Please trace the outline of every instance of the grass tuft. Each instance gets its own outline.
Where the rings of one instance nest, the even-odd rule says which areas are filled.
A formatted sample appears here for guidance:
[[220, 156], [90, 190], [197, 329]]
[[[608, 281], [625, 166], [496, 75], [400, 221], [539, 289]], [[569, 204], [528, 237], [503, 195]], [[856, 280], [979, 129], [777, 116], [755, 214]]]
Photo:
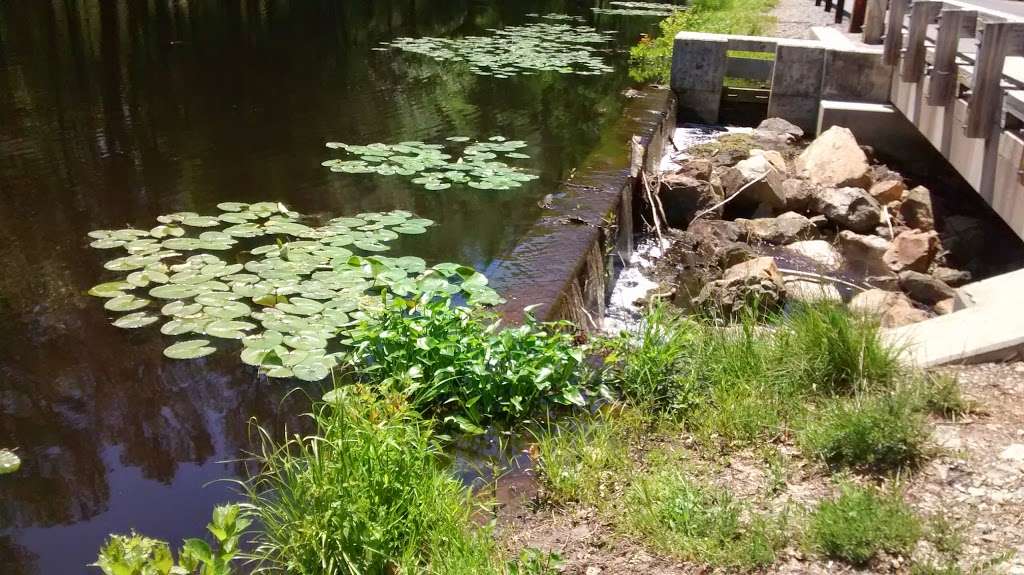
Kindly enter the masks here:
[[875, 488], [846, 485], [837, 499], [823, 502], [812, 512], [806, 535], [807, 543], [811, 549], [830, 558], [842, 560], [861, 567], [883, 552], [905, 556], [910, 554], [922, 533], [920, 521], [909, 507], [903, 502], [898, 493], [884, 493]]

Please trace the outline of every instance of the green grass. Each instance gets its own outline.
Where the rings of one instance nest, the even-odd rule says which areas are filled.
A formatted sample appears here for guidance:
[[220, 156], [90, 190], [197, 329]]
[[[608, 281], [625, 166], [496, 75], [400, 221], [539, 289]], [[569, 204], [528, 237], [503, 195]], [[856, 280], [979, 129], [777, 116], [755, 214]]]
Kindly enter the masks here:
[[767, 13], [775, 6], [775, 0], [693, 0], [686, 11], [679, 12], [663, 21], [660, 26], [660, 34], [655, 39], [643, 41], [631, 50], [631, 76], [638, 81], [668, 81], [671, 64], [674, 36], [681, 31], [694, 31], [725, 34], [754, 35], [765, 35], [774, 29], [775, 19]]
[[928, 412], [940, 417], [953, 418], [971, 413], [977, 409], [976, 405], [964, 396], [959, 381], [955, 376], [939, 373], [930, 373], [923, 377], [918, 387], [919, 397], [923, 408]]
[[926, 456], [926, 445], [929, 435], [924, 418], [908, 393], [895, 392], [887, 394], [838, 399], [832, 402], [810, 419], [800, 433], [800, 444], [808, 457], [821, 459], [833, 467], [845, 467], [871, 471], [890, 471], [914, 466]]
[[249, 508], [261, 529], [255, 533], [253, 559], [266, 571], [316, 575], [361, 573], [369, 575], [399, 573], [500, 573], [495, 545], [489, 531], [472, 525], [473, 504], [462, 484], [441, 466], [430, 423], [421, 419], [399, 395], [379, 397], [355, 385], [335, 395], [333, 405], [323, 405], [314, 415], [316, 433], [278, 442], [263, 432], [263, 447], [255, 462], [259, 472], [244, 486], [251, 500]]
[[674, 465], [664, 465], [640, 476], [626, 493], [622, 517], [629, 528], [663, 552], [690, 561], [724, 567], [749, 568], [774, 563], [777, 550], [784, 545], [786, 528], [784, 518], [772, 518], [752, 512], [724, 490], [700, 484], [690, 479]]
[[922, 534], [922, 526], [920, 520], [902, 500], [898, 493], [885, 493], [875, 488], [845, 485], [839, 498], [821, 503], [811, 514], [805, 537], [810, 549], [829, 558], [842, 560], [857, 566], [863, 566], [883, 552], [896, 555], [909, 556]]

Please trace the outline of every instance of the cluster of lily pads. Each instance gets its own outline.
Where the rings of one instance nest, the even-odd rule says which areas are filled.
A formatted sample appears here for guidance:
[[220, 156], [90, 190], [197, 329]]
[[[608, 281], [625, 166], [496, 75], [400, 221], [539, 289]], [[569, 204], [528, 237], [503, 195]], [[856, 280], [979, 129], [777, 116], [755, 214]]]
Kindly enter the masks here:
[[598, 46], [610, 40], [609, 32], [600, 32], [589, 26], [545, 22], [488, 30], [494, 34], [487, 36], [470, 36], [454, 39], [429, 37], [417, 38], [402, 37], [383, 45], [427, 56], [439, 61], [456, 61], [468, 63], [471, 71], [476, 74], [505, 78], [544, 71], [588, 75], [596, 75], [610, 72], [614, 69], [605, 63], [598, 52]]
[[601, 14], [608, 14], [630, 16], [652, 16], [661, 17], [670, 16], [674, 13], [685, 9], [684, 6], [668, 3], [639, 2], [631, 1], [614, 1], [609, 3], [610, 6], [614, 6], [617, 8], [602, 8], [596, 7], [591, 9], [596, 13]]
[[423, 234], [434, 222], [401, 210], [335, 218], [318, 225], [276, 202], [218, 204], [221, 213], [213, 217], [186, 212], [157, 217], [160, 224], [150, 229], [101, 230], [90, 232], [93, 248], [122, 251], [103, 265], [106, 269], [126, 274], [120, 279], [95, 286], [88, 293], [106, 299], [105, 309], [123, 314], [112, 321], [115, 326], [129, 330], [164, 321], [160, 329], [165, 335], [186, 337], [164, 349], [165, 356], [175, 359], [192, 359], [208, 355], [217, 350], [209, 338], [242, 341], [241, 359], [274, 377], [294, 377], [312, 382], [326, 378], [342, 356], [332, 348], [346, 329], [395, 296], [416, 297], [425, 294], [465, 297], [470, 304], [491, 305], [502, 301], [483, 275], [468, 267], [447, 263], [430, 266], [420, 257], [389, 257], [378, 254], [389, 249], [387, 244], [403, 234]]
[[445, 152], [445, 145], [415, 141], [387, 144], [351, 145], [338, 142], [326, 143], [327, 148], [343, 150], [359, 159], [344, 160], [338, 159], [325, 161], [321, 164], [335, 172], [354, 173], [375, 173], [383, 175], [417, 176], [411, 181], [429, 190], [442, 190], [450, 188], [454, 184], [464, 184], [474, 188], [486, 190], [507, 190], [521, 185], [538, 177], [498, 160], [499, 156], [509, 159], [528, 159], [529, 156], [518, 151], [527, 145], [524, 141], [508, 140], [501, 136], [493, 136], [487, 141], [471, 141], [469, 137], [458, 136], [447, 138], [452, 143], [466, 144], [461, 156], [453, 160], [453, 156]]

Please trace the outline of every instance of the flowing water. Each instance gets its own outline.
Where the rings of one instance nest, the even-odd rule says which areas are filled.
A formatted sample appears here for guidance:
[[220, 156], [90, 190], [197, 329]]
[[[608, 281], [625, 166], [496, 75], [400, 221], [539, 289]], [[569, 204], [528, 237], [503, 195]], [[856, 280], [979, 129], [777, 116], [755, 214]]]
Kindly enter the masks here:
[[[294, 385], [260, 378], [225, 352], [197, 361], [170, 361], [160, 355], [168, 341], [154, 329], [128, 331], [112, 328], [100, 302], [83, 293], [104, 278], [101, 254], [87, 247], [86, 233], [92, 229], [151, 226], [156, 215], [185, 210], [208, 212], [220, 201], [281, 201], [299, 212], [336, 215], [400, 208], [439, 222], [428, 234], [395, 245], [395, 253], [466, 263], [484, 271], [500, 269], [503, 256], [541, 215], [537, 203], [593, 151], [603, 131], [618, 119], [629, 82], [623, 49], [653, 27], [651, 20], [590, 16], [591, 2], [563, 0], [192, 0], [0, 0], [0, 315], [0, 447], [17, 447], [24, 464], [17, 474], [0, 477], [0, 573], [84, 574], [106, 534], [133, 529], [174, 542], [200, 533], [213, 505], [232, 498], [232, 486], [214, 480], [240, 476], [242, 464], [229, 462], [251, 446], [250, 417], [279, 431], [309, 404], [304, 394], [285, 395]], [[619, 30], [605, 58], [618, 71], [596, 77], [545, 73], [508, 79], [472, 75], [465, 66], [373, 48], [398, 36], [456, 36], [528, 22], [530, 12], [581, 14], [600, 28]], [[483, 137], [499, 135], [527, 141], [533, 159], [523, 162], [541, 178], [509, 192], [460, 188], [430, 193], [398, 177], [332, 173], [318, 164], [335, 156], [322, 145], [329, 140], [360, 143], [418, 140], [436, 142], [453, 135]], [[509, 277], [492, 277], [499, 291]]]

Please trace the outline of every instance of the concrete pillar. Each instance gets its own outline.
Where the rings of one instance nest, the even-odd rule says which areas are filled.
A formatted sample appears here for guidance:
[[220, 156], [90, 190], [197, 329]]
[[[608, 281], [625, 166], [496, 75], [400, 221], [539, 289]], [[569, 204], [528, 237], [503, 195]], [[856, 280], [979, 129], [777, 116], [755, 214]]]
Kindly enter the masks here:
[[717, 123], [727, 62], [728, 38], [722, 35], [691, 32], [681, 32], [675, 37], [671, 75], [671, 87], [677, 98], [679, 120], [707, 123]]
[[890, 98], [893, 67], [885, 64], [880, 50], [852, 50], [827, 50], [825, 57], [824, 78], [821, 98], [833, 100], [844, 100], [888, 104]]
[[768, 106], [768, 117], [781, 117], [799, 126], [807, 133], [813, 133], [817, 125], [819, 103], [821, 99], [825, 60], [825, 50], [819, 42], [804, 40], [788, 40], [779, 40], [777, 45], [771, 95]]

